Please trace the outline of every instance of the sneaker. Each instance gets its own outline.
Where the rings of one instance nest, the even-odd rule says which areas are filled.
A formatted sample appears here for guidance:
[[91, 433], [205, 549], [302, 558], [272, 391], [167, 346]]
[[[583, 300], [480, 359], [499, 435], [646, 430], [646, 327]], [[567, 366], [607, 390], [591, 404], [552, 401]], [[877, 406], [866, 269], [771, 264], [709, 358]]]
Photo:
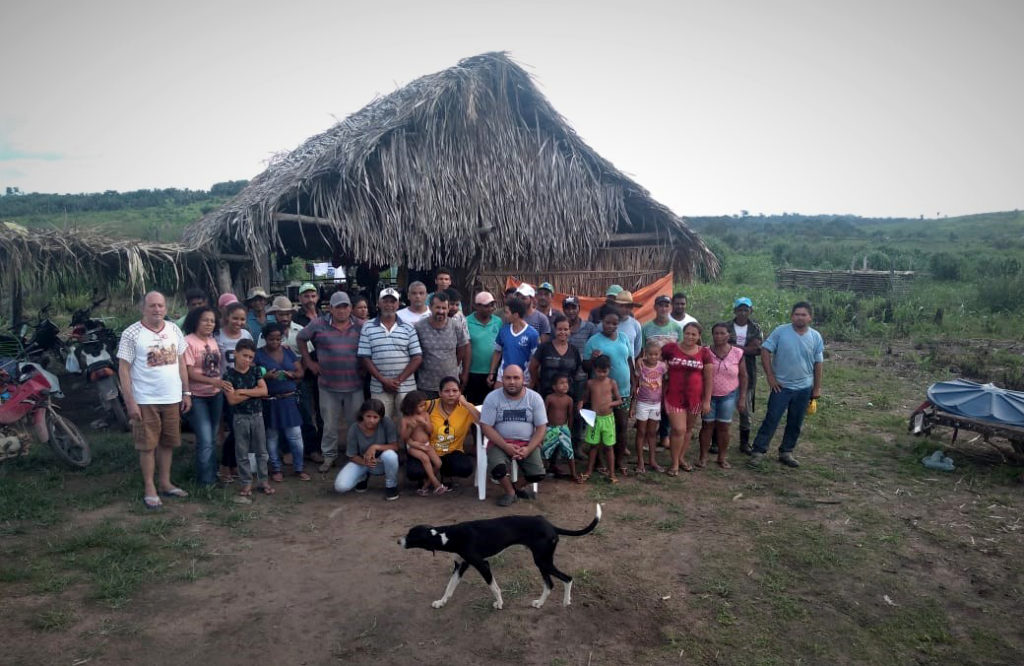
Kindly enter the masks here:
[[[399, 495], [398, 486], [392, 487], [385, 487], [385, 501], [393, 501], [399, 499]], [[364, 491], [366, 487], [365, 480], [362, 484]], [[361, 492], [358, 485], [356, 488], [357, 492]]]
[[515, 494], [517, 498], [528, 500], [536, 500], [536, 492], [531, 489], [532, 488], [525, 487], [516, 490]]
[[325, 473], [329, 471], [333, 465], [334, 460], [329, 458], [325, 458], [321, 464], [317, 468], [320, 473]]
[[[362, 481], [358, 482], [354, 488], [355, 493], [363, 493], [367, 491], [368, 485], [368, 480], [364, 478]], [[397, 492], [397, 486], [396, 489]]]
[[519, 500], [515, 494], [511, 494], [509, 495], [504, 495], [497, 500], [497, 505], [502, 507], [506, 507], [510, 506]]
[[792, 453], [786, 452], [780, 454], [778, 459], [780, 463], [792, 468], [798, 468], [801, 464], [793, 457]]
[[747, 466], [753, 468], [760, 468], [765, 454], [758, 452], [752, 452], [748, 461]]

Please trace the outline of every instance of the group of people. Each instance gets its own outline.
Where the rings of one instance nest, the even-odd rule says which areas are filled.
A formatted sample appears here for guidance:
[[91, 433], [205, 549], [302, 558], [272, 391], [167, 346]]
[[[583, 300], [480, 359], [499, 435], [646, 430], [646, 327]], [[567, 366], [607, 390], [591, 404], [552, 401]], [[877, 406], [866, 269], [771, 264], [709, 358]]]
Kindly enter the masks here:
[[[486, 439], [488, 477], [501, 488], [499, 506], [536, 497], [530, 486], [554, 473], [584, 484], [597, 472], [617, 484], [621, 476], [663, 471], [672, 476], [706, 466], [710, 455], [725, 469], [734, 412], [740, 413], [740, 448], [759, 466], [783, 414], [788, 418], [778, 460], [792, 468], [799, 465], [793, 453], [810, 400], [820, 395], [823, 340], [811, 323], [812, 309], [805, 301], [792, 306], [791, 323], [778, 327], [766, 339], [752, 316], [753, 303], [746, 297], [735, 300], [732, 319], [712, 325], [708, 347], [701, 324], [688, 313], [685, 293], [656, 297], [654, 320], [637, 322], [633, 293], [612, 284], [604, 302], [583, 319], [578, 297], [566, 296], [556, 310], [552, 284], [521, 285], [504, 293], [504, 311], [499, 314], [495, 297], [485, 290], [472, 295], [473, 312], [462, 313], [462, 296], [452, 285], [452, 272], [439, 268], [433, 293], [420, 281], [407, 285], [408, 306], [400, 309], [400, 292], [389, 287], [378, 292], [372, 319], [367, 302], [339, 290], [330, 295], [326, 312], [318, 310], [319, 290], [309, 282], [299, 288], [299, 306], [254, 287], [244, 301], [224, 293], [213, 307], [200, 290], [187, 292], [188, 314], [177, 322], [167, 321], [164, 295], [153, 291], [144, 297], [141, 320], [124, 331], [118, 352], [120, 377], [144, 479], [146, 507], [159, 508], [164, 498], [187, 495], [170, 481], [171, 450], [180, 444], [180, 414], [187, 418], [196, 438], [196, 480], [199, 485], [239, 483], [241, 499], [257, 491], [271, 495], [289, 466], [297, 479], [308, 482], [307, 457], [324, 474], [346, 457], [333, 482], [336, 492], [366, 491], [370, 476], [384, 476], [385, 499], [398, 498], [400, 467], [419, 495], [442, 495], [476, 470], [475, 448], [466, 444], [475, 425]], [[766, 416], [751, 440], [758, 356], [771, 391]], [[627, 433], [631, 421], [636, 423], [635, 464], [628, 466]], [[699, 454], [691, 465], [686, 451], [699, 421]], [[658, 464], [658, 447], [670, 450], [667, 469]], [[576, 460], [585, 454], [586, 470], [577, 469]]]

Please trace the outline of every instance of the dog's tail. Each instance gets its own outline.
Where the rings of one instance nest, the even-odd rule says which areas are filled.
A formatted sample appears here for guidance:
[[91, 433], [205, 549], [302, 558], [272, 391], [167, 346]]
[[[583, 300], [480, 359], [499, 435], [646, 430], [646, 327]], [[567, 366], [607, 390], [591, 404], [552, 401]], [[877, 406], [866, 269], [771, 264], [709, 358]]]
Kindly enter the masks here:
[[588, 534], [596, 528], [601, 519], [602, 513], [601, 505], [598, 503], [596, 506], [596, 513], [595, 517], [587, 527], [579, 530], [566, 530], [555, 526], [554, 528], [558, 535], [573, 536], [580, 536]]

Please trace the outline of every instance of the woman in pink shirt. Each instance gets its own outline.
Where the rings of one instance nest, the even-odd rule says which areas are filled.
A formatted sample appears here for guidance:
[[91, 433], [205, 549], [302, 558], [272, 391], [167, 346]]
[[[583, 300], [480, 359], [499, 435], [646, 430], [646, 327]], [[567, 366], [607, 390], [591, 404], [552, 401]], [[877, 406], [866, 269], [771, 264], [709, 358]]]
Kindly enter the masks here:
[[699, 434], [700, 454], [697, 467], [702, 468], [706, 466], [713, 431], [717, 432], [718, 455], [717, 464], [725, 470], [731, 467], [726, 458], [730, 435], [729, 430], [734, 411], [738, 409], [741, 413], [746, 409], [745, 401], [738, 401], [738, 396], [745, 395], [747, 382], [743, 349], [729, 344], [729, 330], [726, 323], [716, 323], [712, 328], [712, 344], [709, 348], [712, 356], [712, 388], [711, 411], [703, 415], [702, 427]]

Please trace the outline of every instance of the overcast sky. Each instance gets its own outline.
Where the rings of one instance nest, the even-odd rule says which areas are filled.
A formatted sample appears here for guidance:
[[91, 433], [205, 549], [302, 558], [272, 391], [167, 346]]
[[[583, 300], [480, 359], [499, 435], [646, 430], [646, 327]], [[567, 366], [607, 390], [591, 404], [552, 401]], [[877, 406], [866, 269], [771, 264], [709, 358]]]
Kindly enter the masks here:
[[287, 151], [383, 94], [481, 51], [506, 50], [531, 72], [542, 91], [591, 146], [681, 215], [801, 212], [886, 216], [951, 215], [1024, 208], [1024, 1], [826, 0], [507, 2], [193, 1], [103, 0], [99, 2], [6, 0], [1, 10], [0, 188], [13, 185], [27, 192], [82, 192], [172, 187], [208, 189], [214, 182], [255, 177], [274, 153]]

